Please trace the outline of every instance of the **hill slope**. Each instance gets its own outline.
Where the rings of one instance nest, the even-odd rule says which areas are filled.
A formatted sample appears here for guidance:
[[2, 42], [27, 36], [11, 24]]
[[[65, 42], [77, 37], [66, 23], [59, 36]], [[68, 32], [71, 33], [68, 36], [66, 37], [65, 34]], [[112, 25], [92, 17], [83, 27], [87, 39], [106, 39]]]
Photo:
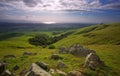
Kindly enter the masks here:
[[86, 45], [101, 44], [112, 44], [119, 45], [120, 43], [120, 30], [119, 32], [120, 28], [120, 23], [115, 23], [117, 24], [103, 24], [91, 26], [79, 29], [74, 32], [74, 33], [63, 39], [54, 44], [55, 45], [58, 47], [61, 46], [66, 45], [64, 46], [68, 46], [75, 43], [78, 43], [82, 45]]

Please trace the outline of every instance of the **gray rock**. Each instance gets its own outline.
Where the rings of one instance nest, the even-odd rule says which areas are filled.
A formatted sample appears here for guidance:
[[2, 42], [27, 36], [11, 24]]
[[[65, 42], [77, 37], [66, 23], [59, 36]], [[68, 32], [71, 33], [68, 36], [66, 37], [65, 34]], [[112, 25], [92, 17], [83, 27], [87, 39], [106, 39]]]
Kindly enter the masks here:
[[3, 62], [1, 62], [0, 65], [0, 76], [6, 69], [7, 64]]
[[9, 70], [5, 70], [1, 75], [2, 76], [14, 76]]
[[24, 51], [23, 56], [28, 56], [37, 55], [37, 53], [29, 52], [25, 52]]
[[53, 76], [47, 72], [37, 65], [38, 64], [32, 63], [29, 70], [25, 76]]
[[20, 67], [17, 65], [16, 64], [13, 68], [14, 71], [18, 70]]
[[5, 55], [4, 58], [15, 58], [17, 57], [11, 54], [9, 55]]
[[55, 74], [59, 75], [60, 76], [66, 76], [68, 75], [64, 72], [60, 70], [56, 69], [50, 69], [50, 73], [54, 75]]
[[85, 57], [90, 53], [94, 52], [95, 51], [85, 48], [84, 48], [78, 44], [75, 44], [69, 47], [69, 53], [76, 56], [84, 56]]
[[68, 48], [64, 46], [63, 46], [59, 48], [59, 52], [60, 54], [64, 54], [68, 53]]
[[25, 67], [19, 74], [19, 76], [25, 76], [25, 75], [28, 71]]
[[67, 76], [85, 76], [85, 74], [79, 71], [72, 71], [68, 72]]
[[62, 58], [57, 54], [52, 54], [51, 59], [58, 60]]
[[57, 63], [57, 67], [60, 68], [67, 68], [67, 65], [61, 61], [59, 60]]
[[84, 66], [85, 67], [89, 68], [93, 70], [96, 69], [96, 68], [101, 66], [104, 65], [103, 61], [100, 60], [99, 56], [94, 53], [91, 53], [87, 55]]
[[43, 62], [36, 62], [37, 65], [43, 69], [47, 71], [49, 71], [50, 68], [49, 68], [48, 64], [47, 64]]

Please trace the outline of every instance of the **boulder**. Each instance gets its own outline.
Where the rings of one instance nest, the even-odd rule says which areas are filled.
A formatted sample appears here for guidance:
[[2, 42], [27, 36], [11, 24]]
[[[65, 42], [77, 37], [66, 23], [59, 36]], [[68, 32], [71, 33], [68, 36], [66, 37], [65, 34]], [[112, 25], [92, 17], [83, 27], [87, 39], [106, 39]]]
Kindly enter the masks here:
[[18, 70], [19, 68], [18, 64], [17, 66], [16, 64], [13, 68], [14, 71]]
[[58, 60], [62, 58], [57, 54], [52, 54], [51, 59]]
[[25, 52], [24, 51], [23, 56], [28, 56], [37, 55], [37, 53], [29, 52]]
[[47, 72], [37, 65], [38, 64], [32, 63], [30, 67], [30, 68], [25, 76], [53, 76]]
[[43, 69], [47, 71], [49, 71], [50, 68], [49, 68], [48, 64], [47, 64], [43, 62], [36, 62], [37, 65]]
[[85, 74], [79, 71], [72, 71], [68, 72], [67, 76], [85, 76]]
[[15, 58], [17, 57], [11, 54], [9, 55], [5, 55], [4, 58]]
[[93, 70], [97, 68], [95, 67], [99, 67], [103, 65], [104, 65], [103, 61], [100, 60], [99, 56], [94, 53], [91, 53], [87, 55], [84, 66], [85, 67], [89, 68]]
[[50, 69], [50, 71], [49, 72], [54, 75], [55, 74], [59, 75], [60, 76], [66, 76], [68, 75], [64, 72], [60, 70], [56, 69]]
[[57, 63], [57, 67], [60, 68], [67, 68], [67, 65], [61, 61], [58, 61]]
[[1, 62], [0, 65], [0, 76], [6, 69], [7, 64], [3, 62]]
[[14, 76], [9, 70], [5, 70], [1, 75], [2, 76]]
[[81, 56], [85, 57], [90, 53], [94, 52], [95, 51], [85, 48], [84, 48], [78, 44], [75, 44], [69, 47], [69, 53], [76, 56]]
[[64, 46], [63, 46], [59, 48], [59, 52], [60, 54], [64, 54], [68, 53], [68, 48]]

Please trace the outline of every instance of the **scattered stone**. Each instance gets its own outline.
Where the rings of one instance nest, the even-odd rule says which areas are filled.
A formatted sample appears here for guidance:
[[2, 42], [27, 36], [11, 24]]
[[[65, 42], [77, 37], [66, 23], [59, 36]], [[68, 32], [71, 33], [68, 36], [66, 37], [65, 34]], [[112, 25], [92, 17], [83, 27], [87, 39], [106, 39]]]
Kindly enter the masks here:
[[58, 61], [57, 66], [59, 68], [67, 68], [67, 65], [61, 61]]
[[58, 75], [59, 73], [59, 76], [67, 76], [67, 74], [66, 73], [62, 71], [57, 69], [56, 71]]
[[50, 69], [49, 73], [50, 72], [52, 74], [58, 74], [60, 76], [66, 76], [68, 75], [64, 72], [60, 70], [56, 69]]
[[14, 76], [9, 70], [5, 70], [1, 75], [2, 76]]
[[85, 57], [90, 53], [94, 52], [95, 51], [85, 48], [84, 48], [78, 44], [75, 44], [69, 47], [69, 53], [76, 56], [84, 56]]
[[62, 59], [58, 54], [53, 54], [51, 57], [51, 59], [57, 60]]
[[9, 55], [5, 55], [4, 58], [15, 58], [17, 57], [11, 54]]
[[24, 56], [28, 56], [37, 55], [37, 53], [28, 52], [24, 52], [23, 55]]
[[47, 72], [37, 65], [38, 64], [32, 63], [29, 70], [25, 76], [53, 76]]
[[64, 54], [68, 53], [68, 48], [64, 46], [63, 46], [59, 48], [59, 52], [60, 54]]
[[49, 71], [50, 68], [49, 68], [48, 64], [47, 64], [43, 62], [36, 62], [37, 65], [43, 69], [47, 71]]
[[90, 69], [94, 70], [98, 67], [102, 65], [104, 65], [103, 61], [101, 61], [99, 57], [94, 53], [91, 53], [87, 55], [85, 62], [84, 67], [90, 68]]
[[72, 71], [68, 72], [67, 76], [85, 76], [85, 74], [79, 71]]
[[6, 69], [6, 65], [7, 67], [6, 63], [1, 62], [0, 65], [0, 76]]
[[13, 68], [14, 71], [18, 70], [19, 68], [18, 64], [17, 66], [16, 64]]

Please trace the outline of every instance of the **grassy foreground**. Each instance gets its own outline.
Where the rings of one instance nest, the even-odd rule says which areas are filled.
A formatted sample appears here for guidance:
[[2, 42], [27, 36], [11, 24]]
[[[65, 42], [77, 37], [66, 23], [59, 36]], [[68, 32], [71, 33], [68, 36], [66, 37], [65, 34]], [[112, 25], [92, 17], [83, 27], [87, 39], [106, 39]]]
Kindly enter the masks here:
[[[120, 40], [120, 34], [119, 30], [120, 28], [119, 24], [112, 24], [110, 25], [101, 25], [92, 26], [76, 30], [75, 31], [74, 33], [63, 39], [54, 44], [56, 47], [63, 46], [69, 46], [75, 43], [78, 43], [84, 46], [85, 47], [95, 50], [96, 52], [105, 63], [107, 67], [100, 71], [105, 74], [100, 76], [120, 76], [120, 64], [120, 44], [119, 46]], [[19, 74], [18, 73], [25, 68], [28, 68], [30, 64], [37, 61], [41, 61], [47, 63], [52, 68], [57, 68], [57, 60], [51, 60], [50, 57], [53, 53], [58, 53], [58, 49], [50, 49], [38, 47], [33, 46], [28, 43], [28, 38], [32, 37], [37, 34], [39, 34], [39, 32], [35, 32], [30, 33], [24, 33], [21, 35], [14, 36], [7, 39], [2, 39], [0, 42], [0, 60], [6, 60], [8, 63], [8, 67], [12, 72], [12, 68], [16, 65], [19, 65], [20, 67], [21, 68], [13, 73]], [[69, 54], [61, 54], [59, 55], [63, 58], [62, 61], [69, 66], [67, 67], [69, 68], [60, 69], [66, 72], [73, 70], [81, 70], [84, 72], [88, 73], [88, 76], [97, 76], [97, 72], [96, 71], [92, 71], [88, 69], [82, 69], [81, 67], [84, 63], [85, 58], [81, 57], [79, 58]], [[33, 52], [37, 52], [38, 54], [34, 56], [23, 56], [23, 53], [28, 51]], [[3, 57], [8, 54], [12, 54], [16, 56], [16, 58], [8, 59], [4, 59]], [[45, 33], [52, 36], [53, 35], [49, 32]], [[1, 34], [0, 36], [2, 37]]]

